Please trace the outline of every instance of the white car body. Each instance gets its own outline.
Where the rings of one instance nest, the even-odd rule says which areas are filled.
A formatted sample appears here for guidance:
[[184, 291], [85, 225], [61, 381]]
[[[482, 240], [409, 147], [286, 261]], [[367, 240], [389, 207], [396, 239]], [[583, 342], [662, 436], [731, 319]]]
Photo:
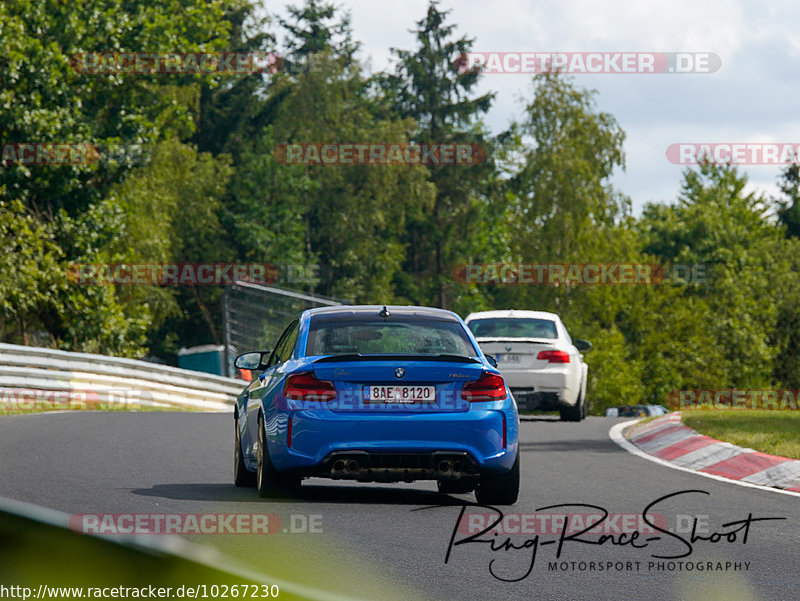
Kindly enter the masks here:
[[[575, 346], [559, 316], [554, 313], [539, 311], [504, 310], [472, 313], [465, 319], [485, 354], [494, 356], [501, 372], [521, 409], [560, 410], [562, 419], [579, 422], [586, 414], [586, 387], [588, 368], [579, 349]], [[557, 351], [558, 362], [539, 357], [548, 351]]]

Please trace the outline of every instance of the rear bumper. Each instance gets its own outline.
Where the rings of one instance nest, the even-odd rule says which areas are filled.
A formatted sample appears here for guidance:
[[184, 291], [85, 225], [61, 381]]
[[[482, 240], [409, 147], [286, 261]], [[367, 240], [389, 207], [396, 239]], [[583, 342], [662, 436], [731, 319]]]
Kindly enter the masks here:
[[545, 370], [514, 370], [505, 369], [502, 374], [517, 402], [520, 409], [530, 409], [553, 410], [562, 407], [574, 405], [577, 399], [577, 391], [568, 389], [569, 378], [566, 367], [552, 367]]
[[[414, 479], [445, 479], [448, 475], [432, 473], [442, 453], [460, 457], [464, 466], [471, 465], [471, 473], [509, 471], [516, 457], [519, 423], [513, 399], [509, 396], [502, 402], [476, 404], [467, 411], [456, 413], [394, 413], [390, 414], [338, 413], [325, 409], [289, 411], [271, 423], [281, 425], [267, 430], [271, 461], [278, 470], [294, 470], [308, 476], [351, 477], [346, 473], [331, 468], [340, 454], [346, 459], [362, 457], [365, 467], [385, 470], [397, 467], [399, 471], [388, 481], [407, 480], [406, 469], [420, 469], [411, 473]], [[396, 466], [389, 465], [396, 458], [401, 458]], [[288, 435], [289, 421], [291, 425], [291, 444]], [[502, 437], [505, 423], [505, 445]]]
[[568, 405], [560, 399], [558, 392], [549, 392], [541, 391], [531, 388], [517, 388], [511, 390], [521, 411], [532, 411], [534, 410], [547, 411], [555, 410]]
[[557, 391], [566, 387], [568, 380], [567, 367], [551, 367], [545, 370], [510, 369], [504, 368], [501, 373], [507, 384], [511, 389], [520, 388], [533, 388], [551, 391]]
[[481, 470], [475, 459], [469, 453], [462, 451], [442, 451], [427, 452], [379, 452], [357, 451], [336, 451], [330, 454], [308, 475], [338, 479], [346, 479], [367, 482], [386, 482], [424, 480], [476, 480]]

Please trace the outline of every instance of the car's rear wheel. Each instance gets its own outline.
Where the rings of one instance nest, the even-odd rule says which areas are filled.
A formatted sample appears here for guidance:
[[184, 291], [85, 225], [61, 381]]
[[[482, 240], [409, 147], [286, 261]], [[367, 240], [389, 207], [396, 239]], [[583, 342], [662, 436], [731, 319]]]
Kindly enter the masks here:
[[256, 486], [257, 474], [248, 470], [245, 465], [241, 448], [241, 441], [237, 417], [234, 421], [235, 427], [235, 438], [234, 461], [234, 482], [237, 487], [251, 487]]
[[561, 421], [578, 422], [586, 417], [586, 413], [585, 402], [582, 394], [577, 400], [574, 406], [566, 407], [560, 407], [559, 410]]
[[449, 480], [441, 481], [440, 479], [437, 483], [439, 493], [446, 494], [464, 494], [472, 492], [476, 487], [476, 482], [468, 480]]
[[496, 474], [497, 473], [488, 473], [481, 475], [476, 491], [476, 498], [479, 504], [496, 505], [512, 505], [518, 500], [520, 477], [520, 461], [518, 453], [513, 466], [509, 472]]
[[258, 422], [258, 440], [256, 486], [258, 493], [261, 497], [281, 497], [297, 492], [300, 486], [300, 477], [293, 474], [286, 474], [277, 471], [271, 461], [266, 440], [263, 416], [259, 415]]

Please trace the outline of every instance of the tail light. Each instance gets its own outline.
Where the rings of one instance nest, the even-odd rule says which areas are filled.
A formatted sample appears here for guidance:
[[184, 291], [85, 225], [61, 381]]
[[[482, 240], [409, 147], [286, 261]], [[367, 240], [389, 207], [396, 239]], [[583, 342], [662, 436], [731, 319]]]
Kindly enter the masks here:
[[538, 354], [537, 359], [550, 361], [548, 362], [553, 363], [570, 363], [570, 359], [569, 355], [566, 351], [556, 350], [543, 350]]
[[501, 400], [506, 397], [506, 389], [504, 380], [500, 375], [485, 372], [475, 381], [466, 383], [463, 387], [461, 393], [461, 398], [471, 402], [480, 402]]
[[313, 372], [304, 372], [291, 375], [286, 379], [283, 389], [283, 395], [286, 399], [301, 401], [313, 401], [326, 402], [336, 397], [336, 390], [333, 382], [321, 380], [317, 379]]

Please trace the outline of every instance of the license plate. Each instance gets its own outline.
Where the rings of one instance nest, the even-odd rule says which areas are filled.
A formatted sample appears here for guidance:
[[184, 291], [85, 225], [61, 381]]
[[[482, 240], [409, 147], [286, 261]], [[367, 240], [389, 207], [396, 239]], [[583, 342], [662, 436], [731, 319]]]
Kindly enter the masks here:
[[506, 354], [498, 354], [496, 358], [499, 363], [520, 363], [520, 355], [516, 353], [508, 353]]
[[422, 402], [431, 402], [435, 401], [435, 386], [389, 385], [373, 385], [363, 387], [364, 402], [373, 403], [398, 404], [410, 404]]

